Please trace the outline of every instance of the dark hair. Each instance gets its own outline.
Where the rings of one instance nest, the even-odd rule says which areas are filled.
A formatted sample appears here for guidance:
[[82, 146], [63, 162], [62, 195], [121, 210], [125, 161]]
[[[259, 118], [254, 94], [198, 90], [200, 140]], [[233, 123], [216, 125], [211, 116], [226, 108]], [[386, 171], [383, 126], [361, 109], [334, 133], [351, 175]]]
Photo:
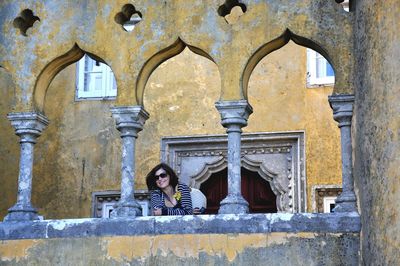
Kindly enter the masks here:
[[159, 189], [156, 184], [155, 173], [160, 169], [162, 169], [166, 171], [170, 178], [170, 184], [174, 189], [178, 184], [178, 177], [174, 171], [170, 166], [165, 163], [161, 163], [157, 165], [147, 174], [146, 179], [146, 183], [149, 191], [150, 190], [154, 190]]

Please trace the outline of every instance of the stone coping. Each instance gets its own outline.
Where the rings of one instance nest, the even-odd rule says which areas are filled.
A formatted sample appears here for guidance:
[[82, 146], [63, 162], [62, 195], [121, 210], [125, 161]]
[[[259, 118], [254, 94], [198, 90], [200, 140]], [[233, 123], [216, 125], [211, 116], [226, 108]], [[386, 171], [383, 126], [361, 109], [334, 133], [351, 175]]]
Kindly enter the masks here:
[[272, 214], [245, 214], [237, 215], [233, 214], [209, 215], [168, 216], [156, 217], [152, 216], [132, 218], [119, 218], [115, 219], [97, 218], [54, 220], [44, 220], [20, 222], [0, 222], [0, 240], [31, 239], [64, 238], [75, 238], [109, 236], [154, 235], [163, 234], [218, 234], [241, 233], [249, 234], [254, 233], [286, 232], [291, 233], [304, 232], [327, 233], [359, 233], [361, 228], [360, 217], [357, 213], [332, 213], [328, 214], [318, 213], [298, 213], [294, 214], [284, 213], [276, 213]]

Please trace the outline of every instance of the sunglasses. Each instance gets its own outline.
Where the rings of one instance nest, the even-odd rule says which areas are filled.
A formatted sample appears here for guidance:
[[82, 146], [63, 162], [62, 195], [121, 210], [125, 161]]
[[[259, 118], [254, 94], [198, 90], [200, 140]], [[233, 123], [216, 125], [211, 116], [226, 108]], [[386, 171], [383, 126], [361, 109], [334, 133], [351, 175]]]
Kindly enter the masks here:
[[166, 173], [162, 173], [159, 175], [155, 175], [155, 180], [159, 180], [159, 178], [165, 178], [169, 175]]

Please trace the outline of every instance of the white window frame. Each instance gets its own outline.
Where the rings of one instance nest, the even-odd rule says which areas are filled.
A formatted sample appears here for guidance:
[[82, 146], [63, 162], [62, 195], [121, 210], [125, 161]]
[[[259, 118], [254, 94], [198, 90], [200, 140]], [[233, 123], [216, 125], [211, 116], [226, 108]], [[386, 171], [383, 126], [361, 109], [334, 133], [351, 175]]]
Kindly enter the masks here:
[[326, 213], [331, 213], [331, 208], [330, 210], [331, 204], [336, 204], [335, 201], [337, 197], [335, 196], [327, 196], [323, 198], [323, 212]]
[[[115, 78], [111, 68], [107, 65], [101, 62], [95, 60], [86, 54], [77, 62], [76, 81], [76, 100], [89, 99], [114, 99], [117, 95], [117, 90]], [[87, 71], [86, 68], [88, 63], [96, 64], [94, 71]], [[98, 86], [93, 82], [85, 82], [85, 80], [94, 80], [98, 77], [101, 81], [101, 85], [97, 84]]]
[[322, 76], [318, 76], [317, 69], [317, 65], [318, 59], [321, 64], [323, 64], [323, 69], [326, 69], [326, 64], [329, 64], [327, 60], [321, 55], [317, 52], [311, 49], [307, 49], [307, 83], [308, 87], [319, 86], [330, 86], [334, 84], [335, 80], [335, 76], [327, 76], [326, 73], [321, 75]]

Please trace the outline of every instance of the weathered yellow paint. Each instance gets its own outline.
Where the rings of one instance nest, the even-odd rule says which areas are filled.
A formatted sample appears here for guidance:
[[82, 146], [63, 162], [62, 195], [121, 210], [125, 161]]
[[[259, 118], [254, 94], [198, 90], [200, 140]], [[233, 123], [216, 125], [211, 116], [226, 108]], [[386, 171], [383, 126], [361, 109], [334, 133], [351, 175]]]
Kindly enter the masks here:
[[[300, 1], [279, 16], [273, 16], [280, 4], [265, 2], [252, 3], [245, 14], [241, 16], [238, 23], [230, 25], [216, 13], [217, 3], [211, 0], [197, 4], [188, 1], [156, 2], [136, 1], [135, 5], [143, 14], [143, 19], [132, 32], [126, 32], [114, 21], [114, 17], [126, 3], [122, 1], [105, 1], [67, 2], [49, 7], [49, 2], [43, 1], [14, 3], [14, 12], [19, 12], [29, 6], [42, 18], [28, 32], [29, 38], [18, 35], [18, 29], [9, 26], [3, 28], [4, 39], [12, 43], [11, 50], [1, 63], [11, 61], [15, 68], [10, 70], [17, 83], [17, 105], [19, 110], [28, 110], [33, 107], [32, 91], [38, 77], [47, 64], [77, 43], [83, 50], [88, 51], [102, 58], [113, 67], [121, 91], [117, 101], [118, 105], [139, 103], [134, 95], [138, 83], [146, 83], [146, 75], [143, 81], [139, 76], [141, 72], [148, 72], [145, 66], [152, 57], [181, 37], [184, 42], [199, 48], [213, 57], [221, 72], [221, 99], [232, 100], [246, 97], [241, 84], [242, 72], [249, 59], [261, 46], [278, 37], [287, 29], [319, 44], [330, 56], [337, 72], [336, 92], [352, 92], [353, 86], [351, 81], [352, 67], [351, 49], [352, 43], [351, 15], [344, 12], [333, 1], [321, 1], [321, 5], [312, 5], [310, 0]], [[323, 18], [335, 20], [336, 25], [310, 15], [321, 8], [325, 11]], [[12, 20], [19, 13], [9, 13], [7, 19]], [[303, 14], [296, 11], [305, 10]]]
[[[135, 256], [139, 257], [148, 254], [142, 254], [141, 252], [145, 246], [143, 242], [148, 242], [149, 236], [143, 237], [144, 236], [136, 238], [140, 238], [139, 239], [138, 243], [143, 245], [133, 245], [134, 239], [125, 237], [108, 237], [104, 239], [106, 246], [107, 254], [107, 258], [112, 258], [118, 261], [122, 261], [123, 258], [127, 258], [129, 259]], [[146, 240], [141, 242], [140, 239]]]
[[26, 259], [29, 255], [29, 250], [34, 247], [43, 243], [43, 240], [34, 240], [30, 239], [28, 240], [1, 240], [0, 243], [0, 262], [10, 261], [14, 260], [17, 262], [23, 259]]
[[[207, 235], [201, 234], [197, 235], [187, 234], [185, 235], [170, 235], [142, 236], [128, 237], [124, 236], [118, 237], [111, 237], [103, 238], [103, 243], [105, 243], [107, 252], [107, 257], [119, 261], [150, 257], [151, 256], [168, 256], [171, 251], [177, 257], [185, 258], [189, 257], [198, 258], [200, 252], [204, 252], [209, 255], [226, 256], [229, 262], [235, 261], [236, 255], [242, 253], [245, 248], [260, 248], [276, 244], [276, 242], [267, 243], [267, 236], [264, 234], [232, 234], [228, 235], [220, 234], [213, 234]], [[279, 234], [278, 238], [286, 238], [287, 234], [272, 233], [272, 235]], [[294, 237], [295, 235], [289, 236]]]
[[[319, 262], [320, 257], [315, 257], [316, 252], [322, 256], [328, 256], [332, 262], [340, 262], [338, 254], [342, 254], [344, 248], [348, 249], [349, 242], [352, 251], [346, 250], [346, 254], [350, 252], [356, 252], [356, 242], [358, 238], [357, 234], [326, 233], [322, 234], [305, 232], [293, 233], [275, 233], [264, 234], [195, 234], [124, 236], [72, 238], [0, 241], [0, 263], [24, 265], [29, 264], [57, 264], [68, 265], [73, 264], [82, 265], [103, 263], [110, 264], [136, 264], [157, 263], [158, 261], [168, 263], [179, 261], [183, 261], [195, 263], [201, 261], [233, 263], [244, 260], [248, 263], [261, 263], [260, 258], [251, 256], [255, 252], [266, 259], [273, 254], [285, 255], [285, 257], [278, 256], [273, 261], [293, 261], [300, 264], [308, 262], [312, 258]], [[327, 244], [333, 254], [323, 254]], [[301, 249], [301, 254], [297, 253]]]

